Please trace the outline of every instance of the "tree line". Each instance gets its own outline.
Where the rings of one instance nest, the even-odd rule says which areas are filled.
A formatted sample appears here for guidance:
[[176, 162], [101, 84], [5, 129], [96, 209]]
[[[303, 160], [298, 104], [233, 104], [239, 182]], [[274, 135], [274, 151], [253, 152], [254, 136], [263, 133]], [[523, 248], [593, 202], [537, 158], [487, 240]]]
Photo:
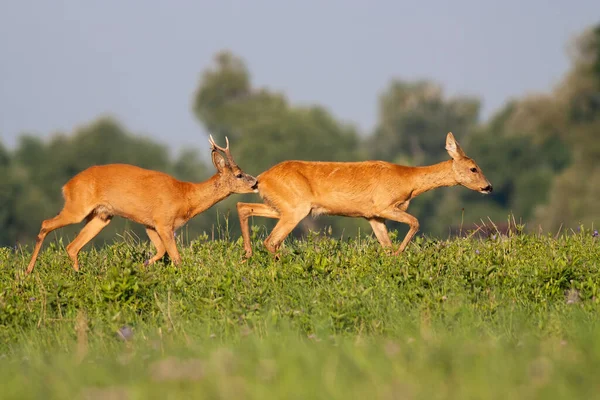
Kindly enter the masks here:
[[[253, 85], [250, 72], [242, 59], [226, 50], [217, 54], [211, 67], [204, 71], [194, 97], [193, 110], [198, 120], [218, 143], [224, 143], [226, 136], [231, 140], [233, 156], [244, 171], [255, 176], [276, 163], [288, 159], [343, 161], [376, 159], [411, 165], [433, 164], [448, 159], [444, 146], [445, 133], [452, 131], [467, 153], [475, 159], [494, 186], [494, 195], [485, 197], [460, 187], [438, 189], [420, 196], [412, 202], [409, 211], [420, 219], [422, 233], [444, 237], [461, 226], [468, 230], [484, 221], [504, 222], [511, 215], [531, 230], [553, 231], [598, 223], [600, 219], [600, 140], [600, 28], [599, 24], [586, 29], [573, 43], [571, 68], [552, 91], [510, 100], [487, 121], [480, 121], [480, 99], [470, 96], [448, 97], [438, 83], [425, 80], [418, 81], [392, 80], [378, 98], [379, 118], [373, 131], [362, 134], [352, 125], [340, 122], [321, 105], [299, 106], [290, 103], [283, 93]], [[172, 157], [167, 146], [131, 132], [118, 121], [103, 117], [74, 132], [58, 134], [46, 141], [32, 135], [22, 134], [15, 149], [10, 151], [0, 141], [0, 245], [32, 244], [43, 219], [55, 215], [62, 207], [61, 186], [72, 176], [91, 165], [122, 162], [169, 173], [182, 180], [200, 181], [215, 173], [207, 157], [190, 149]], [[235, 195], [198, 216], [182, 229], [191, 240], [204, 232], [211, 235], [224, 229], [236, 239], [240, 234], [235, 207], [236, 201], [257, 201], [257, 195]], [[295, 233], [326, 229], [337, 235], [356, 235], [357, 231], [370, 232], [367, 222], [357, 219], [325, 216], [305, 219]], [[124, 220], [115, 220], [95, 241], [114, 240], [114, 235], [126, 232], [144, 238], [143, 228]], [[65, 228], [62, 234], [72, 238], [79, 227]], [[261, 219], [254, 224], [271, 228], [274, 221]], [[402, 225], [388, 222], [388, 227], [406, 230]]]

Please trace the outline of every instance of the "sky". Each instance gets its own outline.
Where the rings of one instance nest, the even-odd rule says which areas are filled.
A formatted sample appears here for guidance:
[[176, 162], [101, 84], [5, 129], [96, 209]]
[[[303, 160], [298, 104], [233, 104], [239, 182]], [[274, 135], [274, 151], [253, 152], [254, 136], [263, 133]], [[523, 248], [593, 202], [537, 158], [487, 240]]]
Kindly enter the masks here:
[[513, 0], [494, 1], [458, 0], [451, 1], [349, 0], [236, 0], [195, 1], [117, 0], [88, 1], [76, 0], [0, 0], [0, 137], [5, 146], [14, 147], [20, 134], [25, 133], [47, 137], [58, 132], [71, 132], [101, 116], [112, 115], [129, 131], [151, 137], [176, 151], [184, 147], [207, 148], [206, 132], [192, 113], [192, 100], [203, 71], [211, 66], [216, 52], [228, 49], [246, 61], [254, 85], [284, 92], [293, 105], [321, 104], [340, 120], [354, 124], [366, 135], [376, 125], [378, 97], [393, 79], [431, 79], [441, 84], [448, 96], [463, 94], [478, 96], [483, 102], [482, 117], [486, 119], [509, 99], [534, 92], [549, 92], [571, 66], [566, 48], [576, 35], [600, 20], [600, 0]]

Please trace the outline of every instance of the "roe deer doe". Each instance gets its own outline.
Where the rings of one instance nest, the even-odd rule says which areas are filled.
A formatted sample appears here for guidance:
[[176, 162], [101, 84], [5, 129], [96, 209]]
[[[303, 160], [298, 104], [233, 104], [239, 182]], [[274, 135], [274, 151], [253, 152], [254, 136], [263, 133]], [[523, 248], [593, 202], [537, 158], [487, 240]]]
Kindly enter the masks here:
[[384, 247], [392, 246], [384, 221], [386, 219], [408, 224], [410, 228], [395, 255], [402, 253], [419, 228], [419, 220], [406, 212], [411, 200], [420, 194], [438, 187], [461, 185], [475, 191], [487, 194], [492, 192], [492, 186], [475, 162], [464, 153], [450, 131], [446, 138], [446, 149], [452, 159], [431, 166], [409, 167], [382, 161], [338, 162], [283, 161], [257, 176], [259, 193], [265, 203], [237, 203], [246, 257], [249, 258], [252, 254], [248, 222], [248, 217], [255, 216], [280, 219], [264, 243], [267, 249], [275, 254], [283, 241], [298, 223], [310, 213], [314, 215], [323, 214], [364, 218], [368, 220], [380, 244]]
[[56, 217], [43, 221], [26, 274], [32, 272], [43, 241], [48, 233], [64, 226], [81, 222], [85, 219], [86, 223], [78, 235], [66, 248], [75, 270], [79, 271], [78, 254], [82, 247], [97, 235], [111, 220], [114, 215], [123, 217], [144, 225], [148, 236], [156, 249], [156, 255], [145, 263], [150, 264], [162, 258], [167, 252], [172, 262], [177, 266], [181, 261], [174, 237], [174, 231], [198, 214], [204, 211], [233, 193], [245, 193], [256, 192], [257, 179], [243, 172], [234, 161], [229, 149], [228, 138], [226, 148], [218, 147], [210, 136], [212, 161], [218, 172], [206, 181], [198, 183], [180, 181], [167, 174], [126, 164], [113, 164], [93, 166], [77, 174], [61, 188], [65, 202], [63, 208]]

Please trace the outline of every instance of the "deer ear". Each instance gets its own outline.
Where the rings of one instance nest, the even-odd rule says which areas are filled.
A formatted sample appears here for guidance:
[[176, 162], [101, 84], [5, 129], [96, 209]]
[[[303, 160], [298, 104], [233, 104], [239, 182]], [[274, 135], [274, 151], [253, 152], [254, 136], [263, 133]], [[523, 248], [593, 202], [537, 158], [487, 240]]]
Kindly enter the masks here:
[[451, 157], [456, 160], [466, 156], [462, 149], [456, 140], [451, 132], [450, 131], [447, 135], [445, 148], [448, 152]]
[[227, 165], [227, 163], [224, 157], [218, 152], [213, 150], [212, 155], [212, 161], [214, 165], [219, 172], [223, 171]]

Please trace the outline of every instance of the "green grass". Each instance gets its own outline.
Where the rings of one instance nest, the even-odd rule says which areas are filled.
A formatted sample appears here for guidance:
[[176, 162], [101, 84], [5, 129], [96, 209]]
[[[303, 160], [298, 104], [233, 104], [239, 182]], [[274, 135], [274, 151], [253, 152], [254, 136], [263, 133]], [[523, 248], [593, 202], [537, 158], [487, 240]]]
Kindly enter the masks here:
[[243, 264], [241, 243], [202, 237], [188, 245], [180, 245], [184, 265], [179, 269], [162, 262], [144, 268], [142, 264], [152, 251], [148, 243], [129, 240], [80, 253], [81, 273], [73, 272], [61, 242], [47, 245], [32, 276], [22, 275], [30, 254], [22, 249], [0, 248], [0, 398], [207, 398], [240, 399], [298, 398], [338, 399], [355, 398], [412, 399], [599, 398], [600, 388], [600, 323], [600, 240], [587, 230], [559, 237], [517, 234], [479, 239], [432, 240], [418, 237], [400, 257], [388, 256], [373, 238], [336, 239], [314, 236], [302, 241], [288, 241], [279, 262], [265, 251], [255, 230], [255, 256]]

